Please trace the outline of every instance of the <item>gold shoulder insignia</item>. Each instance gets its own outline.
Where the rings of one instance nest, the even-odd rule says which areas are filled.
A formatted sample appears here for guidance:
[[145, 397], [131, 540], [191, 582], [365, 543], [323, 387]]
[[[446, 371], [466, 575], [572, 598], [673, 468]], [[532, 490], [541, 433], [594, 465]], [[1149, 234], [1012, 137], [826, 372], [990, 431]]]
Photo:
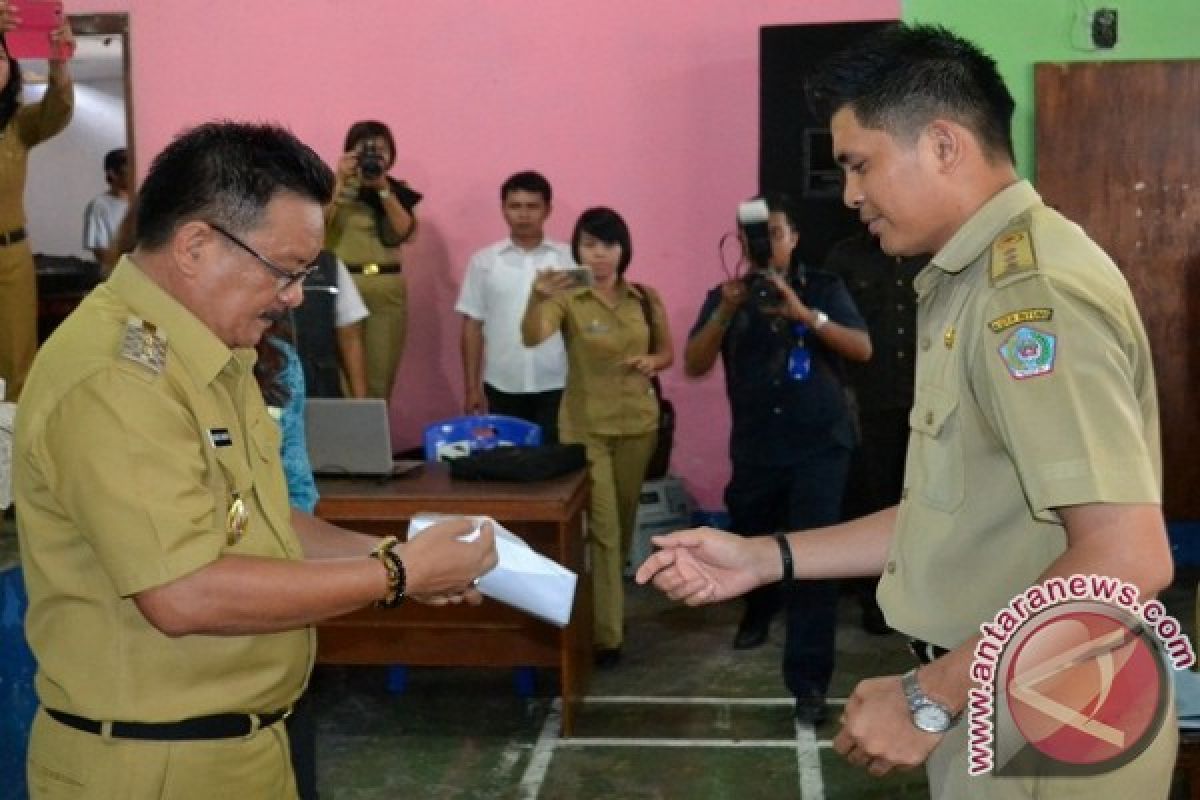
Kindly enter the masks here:
[[121, 357], [138, 364], [156, 374], [161, 373], [165, 367], [167, 351], [167, 338], [165, 333], [161, 331], [152, 323], [130, 316], [127, 320], [121, 347]]
[[1026, 220], [1023, 224], [1012, 227], [997, 237], [992, 246], [990, 266], [990, 282], [993, 287], [1005, 280], [1038, 270], [1030, 231]]

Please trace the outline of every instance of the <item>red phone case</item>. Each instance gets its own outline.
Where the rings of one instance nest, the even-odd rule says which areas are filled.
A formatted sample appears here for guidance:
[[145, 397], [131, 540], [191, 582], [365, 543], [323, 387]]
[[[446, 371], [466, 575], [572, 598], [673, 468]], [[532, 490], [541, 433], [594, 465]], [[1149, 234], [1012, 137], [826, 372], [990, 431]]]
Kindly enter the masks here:
[[[16, 10], [21, 19], [19, 27], [7, 33], [5, 39], [8, 51], [14, 58], [39, 58], [48, 59], [54, 57], [54, 49], [49, 35], [62, 24], [64, 12], [61, 0], [22, 0], [17, 5]], [[64, 57], [69, 58], [74, 53], [68, 52]]]

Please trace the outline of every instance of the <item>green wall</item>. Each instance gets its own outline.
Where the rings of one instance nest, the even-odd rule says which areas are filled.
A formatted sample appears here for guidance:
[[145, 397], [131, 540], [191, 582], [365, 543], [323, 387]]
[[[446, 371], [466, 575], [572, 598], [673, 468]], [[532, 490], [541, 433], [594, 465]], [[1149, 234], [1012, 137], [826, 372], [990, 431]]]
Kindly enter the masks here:
[[[1182, 59], [1200, 58], [1200, 0], [903, 0], [904, 21], [942, 25], [975, 42], [995, 58], [1017, 104], [1013, 133], [1020, 174], [1032, 178], [1034, 174], [1034, 63], [1050, 61], [1096, 61]], [[1094, 8], [1112, 8], [1118, 11], [1118, 44], [1110, 50], [1091, 50], [1090, 25], [1085, 28], [1080, 20]]]

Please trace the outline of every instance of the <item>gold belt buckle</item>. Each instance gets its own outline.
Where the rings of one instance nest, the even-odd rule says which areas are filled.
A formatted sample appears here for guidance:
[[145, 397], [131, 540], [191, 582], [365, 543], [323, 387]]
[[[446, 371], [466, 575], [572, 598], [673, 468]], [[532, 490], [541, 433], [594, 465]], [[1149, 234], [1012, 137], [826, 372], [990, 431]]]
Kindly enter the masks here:
[[362, 270], [362, 274], [367, 275], [375, 275], [380, 273], [380, 266], [376, 263], [368, 263], [363, 265]]

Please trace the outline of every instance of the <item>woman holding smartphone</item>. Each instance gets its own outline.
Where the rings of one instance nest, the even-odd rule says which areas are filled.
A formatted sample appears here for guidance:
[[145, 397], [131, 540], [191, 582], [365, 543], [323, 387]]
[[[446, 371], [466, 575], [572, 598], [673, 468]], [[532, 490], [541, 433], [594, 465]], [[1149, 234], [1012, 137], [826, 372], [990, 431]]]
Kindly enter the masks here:
[[522, 322], [522, 336], [526, 346], [534, 346], [560, 330], [566, 345], [568, 370], [559, 419], [559, 440], [586, 446], [591, 481], [590, 534], [597, 667], [612, 667], [619, 661], [623, 638], [623, 565], [631, 544], [640, 490], [647, 466], [656, 446], [659, 409], [651, 378], [673, 363], [673, 348], [665, 313], [658, 293], [644, 285], [630, 284], [623, 278], [633, 255], [628, 225], [617, 212], [605, 207], [585, 210], [573, 229], [572, 252], [577, 263], [591, 270], [592, 286], [580, 286], [570, 271], [543, 271], [535, 281]]
[[[68, 23], [50, 33], [51, 51], [47, 88], [41, 101], [25, 105], [21, 103], [22, 80], [19, 64], [9, 53], [4, 37], [0, 36], [0, 127], [0, 377], [7, 383], [7, 400], [17, 401], [37, 349], [37, 302], [35, 265], [25, 226], [24, 196], [28, 155], [31, 148], [62, 131], [70, 121], [74, 102], [73, 83], [66, 63], [74, 48], [74, 39]], [[0, 34], [14, 30], [20, 21], [19, 10], [0, 0]]]

